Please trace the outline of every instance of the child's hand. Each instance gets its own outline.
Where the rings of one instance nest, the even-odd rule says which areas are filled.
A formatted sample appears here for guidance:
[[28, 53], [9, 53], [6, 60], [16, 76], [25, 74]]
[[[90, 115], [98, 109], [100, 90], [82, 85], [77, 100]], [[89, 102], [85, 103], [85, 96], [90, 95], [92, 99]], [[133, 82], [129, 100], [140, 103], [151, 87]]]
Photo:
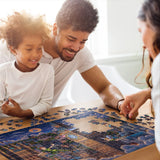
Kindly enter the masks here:
[[[10, 98], [9, 97], [8, 101], [5, 102], [2, 106], [2, 111], [3, 113], [8, 115], [11, 116], [21, 117], [22, 115], [23, 110], [21, 108], [17, 102]], [[12, 103], [10, 106], [9, 102]]]

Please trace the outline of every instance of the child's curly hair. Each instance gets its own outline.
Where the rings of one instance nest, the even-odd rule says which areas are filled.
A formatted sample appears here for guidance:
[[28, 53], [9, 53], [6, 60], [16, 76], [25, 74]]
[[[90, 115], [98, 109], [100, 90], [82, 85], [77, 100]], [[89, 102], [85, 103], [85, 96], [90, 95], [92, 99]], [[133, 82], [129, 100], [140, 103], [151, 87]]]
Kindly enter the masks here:
[[19, 44], [22, 42], [24, 36], [27, 35], [37, 35], [42, 37], [42, 40], [46, 40], [48, 38], [51, 31], [49, 24], [47, 24], [44, 20], [44, 16], [33, 17], [32, 15], [25, 13], [27, 12], [22, 11], [21, 13], [19, 12], [14, 12], [13, 15], [7, 17], [7, 20], [1, 20], [0, 29], [0, 39], [2, 39], [6, 40], [8, 46], [12, 46], [13, 48], [17, 49]]

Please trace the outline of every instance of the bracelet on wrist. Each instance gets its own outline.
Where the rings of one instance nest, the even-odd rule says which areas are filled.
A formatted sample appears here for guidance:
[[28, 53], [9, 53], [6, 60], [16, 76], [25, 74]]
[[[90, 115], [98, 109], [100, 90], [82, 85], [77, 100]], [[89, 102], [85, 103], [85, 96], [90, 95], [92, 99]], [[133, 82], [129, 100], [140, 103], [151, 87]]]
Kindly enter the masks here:
[[117, 109], [120, 113], [120, 109], [119, 106], [120, 108], [119, 102], [124, 101], [124, 98], [123, 98], [119, 100], [118, 99], [117, 105]]

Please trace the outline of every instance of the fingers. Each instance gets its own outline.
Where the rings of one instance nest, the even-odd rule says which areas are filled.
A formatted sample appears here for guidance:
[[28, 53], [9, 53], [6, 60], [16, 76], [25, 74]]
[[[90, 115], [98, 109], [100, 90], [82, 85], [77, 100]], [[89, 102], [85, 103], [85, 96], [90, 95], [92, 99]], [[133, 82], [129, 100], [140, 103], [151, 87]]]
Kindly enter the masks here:
[[138, 114], [138, 106], [135, 106], [135, 105], [129, 97], [126, 97], [125, 101], [124, 101], [120, 107], [121, 109], [120, 114], [122, 114], [128, 119], [135, 119]]
[[9, 103], [8, 99], [7, 101], [4, 102], [1, 108], [2, 110], [6, 109], [4, 108], [7, 107]]
[[130, 101], [126, 100], [121, 104], [120, 109], [120, 113], [124, 115], [126, 117], [130, 110], [130, 107], [129, 102]]
[[15, 109], [16, 108], [20, 105], [17, 104], [17, 102], [10, 98], [8, 98], [8, 100], [2, 105], [2, 109], [1, 107], [3, 113], [9, 115], [10, 115], [10, 112], [13, 112]]
[[138, 107], [136, 106], [134, 106], [130, 112], [129, 115], [130, 120], [131, 119], [135, 119], [138, 114]]
[[3, 113], [6, 114], [7, 114], [10, 107], [8, 104], [8, 102], [6, 102], [2, 105], [2, 109], [1, 107]]
[[138, 116], [138, 111], [134, 112], [133, 114], [129, 115], [129, 119], [133, 120], [136, 119], [137, 115]]
[[17, 106], [19, 104], [17, 102], [10, 98], [7, 100], [12, 103], [13, 106]]

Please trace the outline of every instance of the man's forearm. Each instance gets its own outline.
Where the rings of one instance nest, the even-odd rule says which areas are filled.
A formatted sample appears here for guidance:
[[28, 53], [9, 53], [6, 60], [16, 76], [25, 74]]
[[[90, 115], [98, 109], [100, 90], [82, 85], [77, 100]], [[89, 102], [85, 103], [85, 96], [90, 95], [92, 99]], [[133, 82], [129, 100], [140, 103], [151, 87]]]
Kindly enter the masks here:
[[121, 101], [124, 100], [124, 97], [118, 88], [111, 84], [112, 85], [107, 86], [100, 94], [100, 96], [102, 99], [105, 105], [118, 110], [118, 106]]

